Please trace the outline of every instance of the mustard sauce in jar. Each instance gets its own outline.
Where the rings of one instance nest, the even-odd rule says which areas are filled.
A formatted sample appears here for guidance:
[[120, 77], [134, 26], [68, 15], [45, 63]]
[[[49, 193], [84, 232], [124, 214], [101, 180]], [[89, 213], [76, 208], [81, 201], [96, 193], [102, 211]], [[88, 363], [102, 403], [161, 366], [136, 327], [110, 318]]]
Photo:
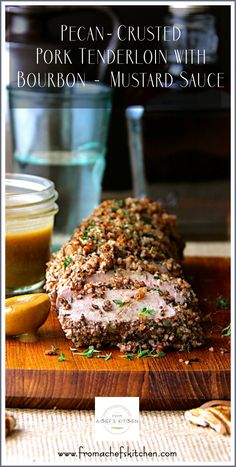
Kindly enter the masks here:
[[43, 178], [29, 175], [17, 174], [7, 174], [6, 183], [6, 294], [10, 295], [33, 291], [43, 285], [45, 276], [46, 264], [49, 259], [50, 253], [51, 238], [53, 229], [54, 217], [58, 209], [55, 203], [57, 196], [53, 182]]

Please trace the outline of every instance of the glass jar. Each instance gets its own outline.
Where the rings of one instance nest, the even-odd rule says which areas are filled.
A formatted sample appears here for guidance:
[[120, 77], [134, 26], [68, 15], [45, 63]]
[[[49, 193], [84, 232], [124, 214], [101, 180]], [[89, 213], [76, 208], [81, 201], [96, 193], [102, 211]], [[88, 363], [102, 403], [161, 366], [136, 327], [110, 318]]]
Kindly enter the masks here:
[[55, 202], [58, 195], [55, 189], [53, 182], [45, 178], [23, 174], [11, 174], [6, 174], [5, 185], [6, 215], [6, 294], [11, 295], [29, 292], [42, 287], [45, 277], [46, 264], [50, 256], [50, 251], [51, 239], [54, 222], [54, 217], [58, 210], [58, 206]]

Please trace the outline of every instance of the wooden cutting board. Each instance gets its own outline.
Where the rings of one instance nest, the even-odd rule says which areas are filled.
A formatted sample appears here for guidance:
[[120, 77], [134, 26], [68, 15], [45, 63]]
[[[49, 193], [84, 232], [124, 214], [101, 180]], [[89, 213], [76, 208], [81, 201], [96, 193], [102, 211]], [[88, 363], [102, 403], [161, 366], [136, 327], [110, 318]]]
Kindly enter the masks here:
[[[186, 276], [198, 295], [202, 311], [205, 317], [204, 325], [207, 341], [204, 348], [185, 353], [170, 350], [164, 358], [146, 358], [129, 361], [121, 357], [121, 352], [112, 349], [112, 358], [108, 360], [82, 357], [74, 354], [70, 351], [71, 342], [66, 340], [54, 313], [51, 313], [47, 321], [41, 329], [38, 342], [25, 344], [12, 339], [6, 339], [6, 391], [7, 407], [82, 409], [94, 409], [94, 396], [139, 396], [141, 409], [147, 410], [158, 409], [189, 409], [211, 399], [230, 399], [230, 338], [221, 336], [221, 330], [231, 322], [229, 309], [221, 309], [216, 307], [216, 299], [221, 295], [228, 298], [230, 293], [230, 264], [228, 258], [212, 258], [188, 257], [184, 264]], [[58, 347], [65, 355], [68, 361], [58, 362], [58, 357], [45, 355], [45, 351], [50, 349], [51, 345]], [[184, 363], [192, 358], [200, 360], [191, 364]], [[209, 351], [212, 346], [214, 351]]]

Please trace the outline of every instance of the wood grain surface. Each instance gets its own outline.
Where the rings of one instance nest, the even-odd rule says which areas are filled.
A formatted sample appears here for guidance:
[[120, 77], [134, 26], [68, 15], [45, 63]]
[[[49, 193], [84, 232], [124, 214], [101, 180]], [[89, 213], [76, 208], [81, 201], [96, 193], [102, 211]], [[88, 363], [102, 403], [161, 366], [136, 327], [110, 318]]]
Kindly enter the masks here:
[[[169, 351], [165, 358], [146, 358], [129, 361], [123, 358], [118, 350], [106, 349], [103, 353], [112, 352], [112, 358], [107, 361], [101, 358], [88, 358], [75, 355], [70, 350], [72, 343], [65, 338], [55, 314], [51, 312], [47, 321], [40, 330], [38, 343], [21, 343], [13, 338], [6, 339], [6, 401], [7, 407], [82, 409], [94, 409], [94, 396], [139, 396], [141, 409], [147, 410], [158, 409], [166, 410], [191, 408], [211, 399], [230, 399], [230, 338], [221, 336], [221, 330], [231, 322], [229, 309], [221, 309], [216, 307], [216, 300], [221, 295], [228, 298], [230, 294], [230, 264], [228, 258], [189, 257], [185, 259], [184, 266], [186, 276], [197, 294], [204, 317], [204, 326], [206, 342], [203, 348], [189, 352]], [[52, 344], [65, 354], [66, 361], [58, 362], [58, 356], [49, 356], [45, 354]], [[184, 362], [193, 358], [200, 360], [188, 365]], [[209, 351], [212, 346], [215, 351]]]

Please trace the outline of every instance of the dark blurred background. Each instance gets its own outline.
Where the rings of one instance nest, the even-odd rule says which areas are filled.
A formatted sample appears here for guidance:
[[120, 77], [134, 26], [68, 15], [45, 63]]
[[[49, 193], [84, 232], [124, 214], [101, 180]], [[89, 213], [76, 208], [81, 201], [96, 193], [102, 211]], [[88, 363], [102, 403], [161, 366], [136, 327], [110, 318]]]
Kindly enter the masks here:
[[[131, 105], [142, 105], [146, 108], [143, 117], [143, 135], [145, 170], [150, 196], [163, 202], [169, 210], [177, 213], [181, 227], [186, 239], [198, 239], [225, 240], [229, 239], [230, 193], [230, 7], [220, 5], [201, 9], [197, 11], [188, 11], [189, 34], [209, 34], [218, 42], [206, 66], [194, 65], [185, 67], [188, 73], [224, 72], [224, 88], [163, 88], [122, 88], [114, 90], [113, 107], [108, 144], [106, 170], [103, 183], [104, 197], [116, 196], [123, 197], [132, 193], [132, 181], [125, 113], [125, 109]], [[102, 25], [109, 31], [113, 15], [120, 24], [137, 26], [177, 24], [180, 20], [177, 12], [167, 6], [136, 6], [91, 7], [66, 6], [28, 7], [9, 7], [7, 15], [7, 39], [11, 48], [11, 55], [15, 61], [20, 63], [20, 69], [30, 67], [32, 72], [32, 58], [29, 66], [30, 50], [37, 44], [58, 47], [60, 24], [76, 25], [81, 24], [89, 26]], [[169, 70], [165, 64], [147, 66], [125, 65], [125, 73], [143, 71], [164, 73]], [[120, 47], [125, 48], [153, 48], [154, 43], [124, 41]], [[92, 80], [98, 76], [98, 67], [90, 65], [86, 71]], [[87, 47], [103, 49], [105, 43], [86, 43]], [[110, 65], [108, 69], [124, 71], [124, 66]], [[155, 47], [164, 49], [167, 45], [157, 41]], [[108, 71], [103, 79], [109, 84]], [[82, 71], [79, 63], [74, 71]]]

